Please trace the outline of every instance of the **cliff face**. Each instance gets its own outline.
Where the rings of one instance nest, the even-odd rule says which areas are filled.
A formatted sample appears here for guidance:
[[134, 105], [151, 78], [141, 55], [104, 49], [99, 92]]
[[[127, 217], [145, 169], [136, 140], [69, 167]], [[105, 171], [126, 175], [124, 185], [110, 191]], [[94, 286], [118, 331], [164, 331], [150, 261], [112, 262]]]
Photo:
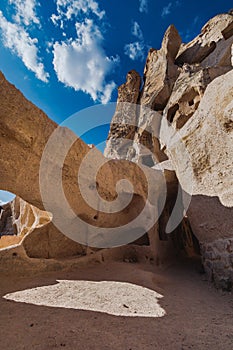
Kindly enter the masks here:
[[84, 253], [84, 248], [79, 244], [66, 237], [52, 224], [52, 215], [45, 211], [43, 211], [28, 203], [19, 197], [15, 197], [13, 201], [5, 205], [2, 217], [0, 223], [0, 248], [3, 248], [20, 243], [29, 258], [42, 258], [46, 259], [51, 258], [60, 258], [72, 256], [83, 255]]
[[[145, 173], [154, 184], [153, 189], [154, 195], [150, 204], [156, 207], [162, 181], [161, 173], [146, 169], [144, 174], [135, 163], [123, 161], [114, 161], [108, 162], [98, 150], [87, 145], [67, 128], [59, 127], [40, 110], [30, 102], [0, 73], [0, 144], [1, 148], [0, 167], [0, 188], [15, 193], [19, 198], [19, 213], [16, 221], [12, 215], [12, 207], [4, 214], [9, 222], [8, 229], [18, 237], [12, 237], [10, 243], [20, 243], [18, 256], [23, 258], [56, 258], [86, 255], [86, 250], [83, 245], [98, 248], [111, 247], [120, 245], [125, 243], [125, 231], [121, 235], [122, 244], [118, 240], [118, 227], [124, 227], [130, 221], [138, 216], [147, 198], [147, 184], [145, 180]], [[123, 178], [134, 184], [134, 189], [132, 193], [132, 205], [128, 204], [129, 195], [123, 183], [116, 193], [116, 183]], [[4, 266], [4, 259], [11, 259], [11, 253], [9, 249], [8, 253], [0, 251], [0, 258], [2, 262], [0, 269]], [[51, 213], [52, 221], [40, 223], [40, 218], [46, 215], [45, 210]], [[136, 82], [128, 83], [135, 87], [135, 92], [139, 88], [140, 78]], [[140, 225], [147, 225], [147, 220], [140, 220]], [[3, 233], [10, 233], [4, 224]], [[108, 212], [104, 210], [106, 206], [111, 208]], [[125, 204], [118, 209], [122, 200]], [[3, 247], [5, 239], [6, 235], [2, 240]], [[111, 228], [114, 233], [109, 234]], [[79, 182], [76, 181], [79, 173]], [[84, 190], [80, 189], [82, 183]]]
[[[166, 32], [160, 50], [151, 49], [146, 62], [142, 89], [140, 75], [133, 70], [128, 73], [126, 83], [120, 87], [116, 111], [113, 117], [105, 153], [110, 162], [97, 150], [88, 146], [67, 128], [60, 128], [40, 110], [32, 104], [0, 74], [0, 143], [1, 147], [0, 168], [1, 189], [8, 190], [19, 196], [6, 210], [1, 231], [15, 236], [10, 243], [21, 243], [14, 247], [0, 251], [1, 270], [8, 273], [12, 266], [19, 271], [64, 268], [66, 264], [49, 258], [79, 257], [88, 253], [84, 245], [99, 248], [106, 247], [106, 241], [110, 240], [110, 247], [129, 243], [125, 238], [134, 237], [138, 230], [146, 233], [131, 246], [123, 247], [139, 258], [160, 263], [172, 256], [175, 252], [174, 241], [190, 255], [196, 254], [200, 247], [205, 269], [209, 276], [218, 285], [229, 290], [233, 284], [233, 221], [233, 166], [233, 72], [232, 67], [233, 15], [225, 14], [211, 19], [203, 28], [199, 36], [186, 45], [182, 44], [179, 34], [174, 26], [170, 26]], [[122, 255], [122, 250], [95, 253], [101, 258]], [[124, 182], [116, 189], [116, 184], [124, 178], [133, 185], [133, 190]], [[77, 182], [77, 172], [83, 167], [84, 171]], [[146, 206], [148, 215], [140, 216]], [[80, 183], [85, 187], [84, 197]], [[157, 213], [162, 213], [157, 221]], [[44, 180], [41, 187], [41, 174]], [[83, 165], [86, 158], [90, 161]], [[133, 222], [129, 230], [127, 225]], [[102, 232], [106, 228], [107, 236]], [[41, 173], [41, 162], [44, 166]], [[45, 209], [53, 215], [45, 213]], [[184, 211], [187, 217], [183, 218]]]
[[[171, 170], [170, 174], [174, 179], [174, 185], [177, 177], [183, 190], [192, 197], [187, 214], [194, 234], [200, 243], [204, 266], [210, 278], [215, 280], [216, 284], [227, 288], [233, 284], [233, 262], [232, 258], [233, 226], [233, 168], [232, 164], [233, 154], [233, 60], [232, 56], [233, 40], [233, 16], [229, 14], [222, 14], [213, 18], [202, 28], [201, 33], [188, 44], [182, 44], [178, 31], [171, 25], [166, 32], [160, 50], [151, 49], [148, 55], [144, 72], [143, 87], [139, 91], [139, 84], [132, 86], [127, 77], [127, 83], [120, 87], [116, 113], [113, 118], [105, 152], [105, 156], [110, 158], [127, 159], [154, 168], [160, 167]], [[131, 107], [131, 117], [124, 113], [123, 101], [138, 104]], [[126, 128], [131, 131], [127, 133], [132, 141], [123, 148], [125, 134], [121, 131]], [[133, 72], [134, 77], [138, 80], [138, 74]], [[165, 212], [163, 212], [161, 221], [164, 221]], [[120, 106], [122, 114], [118, 113]], [[133, 90], [130, 95], [131, 85]]]

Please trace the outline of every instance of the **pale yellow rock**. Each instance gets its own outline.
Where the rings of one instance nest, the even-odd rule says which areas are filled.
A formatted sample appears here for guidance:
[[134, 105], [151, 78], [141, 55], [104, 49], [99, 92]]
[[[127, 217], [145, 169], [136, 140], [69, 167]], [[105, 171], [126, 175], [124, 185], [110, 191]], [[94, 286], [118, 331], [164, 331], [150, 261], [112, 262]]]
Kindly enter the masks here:
[[197, 109], [208, 85], [212, 81], [217, 77], [229, 71], [231, 67], [217, 67], [203, 68], [199, 65], [191, 65], [185, 64], [182, 69], [181, 73], [177, 80], [175, 84], [169, 100], [165, 109], [164, 108], [163, 116], [177, 129], [181, 129], [185, 124], [193, 115]]
[[[0, 258], [4, 268], [9, 271], [7, 265], [14, 255], [21, 268], [28, 269], [32, 260], [32, 269], [61, 268], [65, 265], [42, 261], [74, 256], [79, 257], [87, 253], [82, 244], [75, 243], [54, 227], [49, 216], [39, 211], [44, 209], [50, 198], [54, 198], [53, 222], [56, 218], [62, 222], [79, 217], [93, 226], [96, 232], [92, 233], [75, 224], [75, 230], [86, 239], [85, 243], [100, 242], [103, 238], [97, 228], [118, 228], [139, 216], [145, 204], [149, 192], [149, 214], [147, 218], [140, 221], [140, 225], [144, 226], [158, 210], [158, 203], [164, 184], [161, 179], [163, 174], [168, 188], [165, 207], [160, 219], [147, 233], [152, 254], [158, 261], [171, 253], [172, 241], [166, 234], [165, 228], [176, 199], [177, 177], [185, 191], [193, 196], [188, 214], [194, 233], [200, 242], [208, 242], [221, 238], [232, 237], [233, 178], [232, 160], [233, 156], [233, 90], [232, 51], [232, 15], [223, 14], [213, 18], [203, 28], [201, 34], [190, 43], [180, 47], [181, 39], [174, 26], [170, 26], [165, 34], [160, 51], [152, 49], [149, 53], [144, 73], [144, 86], [140, 92], [141, 80], [139, 74], [134, 71], [129, 72], [126, 83], [119, 88], [118, 104], [112, 123], [105, 154], [109, 158], [115, 158], [105, 165], [106, 160], [98, 150], [85, 144], [66, 128], [60, 129], [61, 139], [56, 135], [50, 156], [45, 162], [44, 176], [51, 181], [47, 183], [45, 199], [41, 192], [39, 177], [41, 161], [46, 144], [57, 127], [45, 114], [24, 98], [22, 94], [6, 81], [1, 73], [0, 78], [0, 142], [1, 146], [0, 169], [0, 182], [1, 188], [12, 192], [23, 198], [18, 200], [15, 211], [20, 213], [14, 224], [24, 237], [23, 242], [14, 248], [1, 251]], [[116, 183], [123, 179], [129, 180], [134, 186], [131, 194], [128, 184], [122, 182], [119, 193], [125, 201], [132, 193], [132, 200], [129, 205], [118, 211], [106, 213], [103, 209], [110, 201], [119, 206]], [[90, 151], [89, 161], [80, 177], [80, 181], [85, 185], [86, 199], [77, 183], [77, 174]], [[61, 166], [59, 156], [70, 141], [74, 141]], [[96, 178], [92, 175], [101, 163], [103, 164]], [[149, 191], [145, 176], [146, 174], [152, 186]], [[58, 191], [61, 178], [64, 194]], [[144, 164], [141, 170], [132, 162]], [[60, 210], [65, 202], [69, 203], [64, 211]], [[159, 132], [157, 137], [152, 136], [155, 129]], [[168, 127], [168, 121], [172, 122], [173, 130]], [[105, 201], [99, 205], [101, 196]], [[160, 161], [163, 170], [159, 171]], [[138, 226], [134, 224], [133, 229], [137, 230]], [[121, 159], [123, 158], [134, 161], [130, 162]], [[121, 231], [122, 236], [129, 233]], [[39, 208], [34, 210], [33, 205]]]
[[17, 234], [18, 235], [22, 237], [32, 232], [34, 229], [42, 227], [50, 222], [52, 218], [52, 215], [33, 206], [24, 201], [20, 198], [16, 197], [11, 204], [12, 212], [12, 224], [16, 226]]
[[[231, 42], [233, 33], [232, 30], [233, 16], [229, 14], [220, 14], [209, 20], [202, 29], [200, 34], [189, 43], [185, 45], [182, 45], [180, 50], [177, 56], [176, 62], [180, 64], [188, 63], [191, 64], [204, 62], [205, 58], [206, 60], [203, 66], [211, 66], [221, 62], [224, 56], [227, 56], [227, 52], [223, 53], [223, 57], [219, 58], [218, 54], [215, 52], [219, 52], [223, 44], [224, 51], [228, 50], [228, 42], [226, 48], [223, 41], [230, 40]], [[209, 56], [209, 59], [206, 58]]]
[[[180, 143], [170, 141], [167, 145], [167, 152], [169, 159], [171, 159], [175, 167], [178, 178], [186, 190], [188, 184], [193, 180], [193, 195], [217, 196], [224, 206], [233, 206], [233, 169], [232, 165], [233, 151], [233, 69], [231, 71], [217, 78], [211, 83], [208, 86], [197, 110], [180, 131], [179, 135], [185, 146], [188, 156], [187, 158], [180, 152], [181, 148]], [[166, 143], [166, 136], [162, 126], [161, 131], [161, 136]], [[194, 176], [190, 180], [188, 168]]]
[[[63, 257], [83, 253], [83, 244], [100, 248], [112, 243], [111, 228], [115, 229], [115, 238], [119, 227], [126, 225], [134, 219], [138, 217], [148, 198], [148, 185], [146, 175], [150, 182], [156, 184], [151, 190], [151, 196], [148, 201], [148, 206], [152, 213], [156, 213], [157, 197], [163, 189], [163, 177], [160, 171], [156, 172], [146, 168], [143, 172], [136, 164], [125, 161], [107, 161], [97, 149], [89, 147], [71, 131], [66, 128], [60, 128], [53, 122], [40, 110], [31, 103], [13, 86], [0, 74], [0, 138], [1, 148], [0, 169], [1, 189], [13, 192], [24, 200], [40, 209], [50, 211], [53, 217], [52, 222], [56, 224], [56, 229], [50, 223], [40, 228], [34, 227], [32, 221], [32, 232], [26, 236], [22, 243], [28, 255], [32, 257]], [[134, 226], [147, 227], [149, 219], [145, 218]], [[31, 216], [29, 215], [23, 222], [27, 230]], [[53, 141], [48, 157], [44, 155], [50, 144], [52, 139]], [[121, 186], [116, 189], [116, 184], [123, 179]], [[132, 206], [128, 205], [128, 199], [132, 197]], [[121, 232], [121, 237], [124, 242], [125, 232]], [[73, 239], [76, 243], [67, 241], [67, 237]], [[105, 228], [105, 235], [100, 231]], [[152, 222], [154, 215], [150, 215]], [[76, 180], [79, 173], [79, 182]], [[62, 158], [64, 151], [66, 157]], [[113, 241], [116, 245], [120, 243]], [[83, 187], [81, 192], [81, 182]]]

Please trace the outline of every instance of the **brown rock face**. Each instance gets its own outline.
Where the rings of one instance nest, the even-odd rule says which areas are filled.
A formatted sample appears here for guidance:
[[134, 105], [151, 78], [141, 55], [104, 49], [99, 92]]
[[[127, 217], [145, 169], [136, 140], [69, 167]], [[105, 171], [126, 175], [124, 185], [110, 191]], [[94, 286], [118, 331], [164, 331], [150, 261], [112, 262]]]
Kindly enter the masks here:
[[[193, 244], [199, 240], [204, 265], [209, 277], [219, 286], [230, 289], [233, 283], [232, 247], [233, 173], [232, 161], [233, 157], [233, 110], [232, 29], [233, 17], [229, 14], [215, 16], [204, 26], [200, 35], [188, 44], [182, 45], [180, 37], [173, 25], [166, 31], [160, 51], [153, 49], [149, 52], [144, 73], [144, 85], [140, 91], [141, 80], [139, 74], [134, 71], [129, 72], [126, 83], [119, 88], [119, 96], [108, 139], [105, 156], [113, 159], [106, 164], [106, 159], [94, 148], [90, 148], [66, 128], [58, 128], [59, 133], [54, 133], [58, 126], [48, 119], [46, 115], [28, 101], [0, 75], [0, 139], [1, 147], [0, 170], [1, 188], [13, 192], [31, 204], [23, 204], [20, 213], [22, 219], [18, 229], [27, 232], [22, 243], [14, 249], [27, 267], [28, 258], [54, 258], [86, 255], [83, 243], [93, 247], [92, 242], [104, 242], [99, 228], [118, 228], [139, 217], [146, 203], [150, 209], [147, 218], [134, 225], [130, 233], [126, 229], [121, 232], [122, 237], [138, 230], [160, 211], [162, 215], [137, 244], [149, 245], [149, 250], [158, 263], [175, 252], [173, 241], [180, 242], [181, 236], [190, 241], [193, 232]], [[116, 183], [125, 178], [134, 185], [131, 201], [122, 210], [106, 213], [103, 209], [107, 203], [117, 201]], [[70, 220], [74, 222], [73, 227], [82, 238], [82, 244], [73, 243], [54, 227], [52, 221], [65, 222]], [[41, 213], [35, 212], [31, 205], [43, 210], [53, 197], [52, 220], [40, 226]], [[55, 141], [45, 162], [43, 196], [39, 180], [41, 161], [51, 139]], [[82, 160], [90, 153], [90, 160], [80, 177], [84, 184], [87, 199], [83, 197], [80, 187], [77, 183], [77, 173], [82, 167]], [[96, 229], [94, 233], [75, 223], [74, 217], [79, 217]], [[126, 201], [129, 197], [129, 187], [122, 183], [119, 194]], [[9, 263], [12, 250], [5, 250], [0, 253], [1, 260]], [[173, 223], [182, 219], [185, 210], [188, 217], [170, 234]], [[161, 203], [164, 186], [164, 178], [167, 189], [167, 195]], [[62, 160], [65, 147], [72, 145]], [[98, 194], [106, 201], [100, 205]], [[99, 171], [97, 177], [92, 176], [97, 167]], [[64, 211], [62, 205], [66, 200], [68, 204]], [[188, 253], [196, 251], [189, 247]], [[178, 191], [178, 180], [182, 191]]]
[[[127, 155], [125, 153], [124, 157], [118, 155], [120, 154], [120, 149], [123, 156], [124, 150], [128, 148], [128, 144], [127, 140], [133, 140], [135, 135], [137, 119], [137, 110], [136, 105], [138, 101], [140, 91], [141, 79], [140, 75], [136, 71], [132, 70], [127, 74], [126, 83], [120, 86], [118, 90], [118, 94], [119, 96], [115, 114], [112, 121], [108, 138], [108, 144], [105, 150], [105, 156], [108, 156], [108, 158], [119, 159], [127, 159]], [[128, 102], [130, 105], [126, 106]]]
[[[128, 158], [137, 163], [143, 162], [146, 166], [156, 168], [156, 162], [166, 169], [174, 170], [169, 173], [170, 184], [174, 183], [174, 187], [168, 186], [169, 197], [159, 223], [158, 231], [161, 240], [165, 238], [166, 222], [171, 214], [171, 204], [174, 200], [175, 193], [174, 189], [177, 177], [182, 187], [188, 194], [193, 195], [188, 211], [188, 218], [193, 232], [201, 245], [202, 256], [204, 265], [209, 276], [219, 286], [225, 287], [233, 284], [233, 266], [230, 262], [232, 233], [233, 187], [233, 169], [232, 165], [233, 153], [232, 130], [233, 72], [232, 68], [233, 18], [231, 14], [224, 14], [213, 17], [202, 29], [201, 34], [187, 44], [180, 45], [180, 40], [177, 32], [174, 27], [170, 27], [165, 35], [161, 50], [153, 50], [149, 52], [145, 68], [144, 85], [141, 92], [137, 117], [137, 130], [134, 137], [134, 145], [130, 144], [124, 151]], [[110, 134], [105, 156], [120, 158], [121, 150], [113, 147]], [[155, 123], [159, 131], [159, 135], [155, 138], [153, 132]], [[143, 111], [143, 105], [150, 107], [151, 111]], [[141, 148], [141, 144], [145, 145], [148, 152]], [[154, 109], [159, 111], [160, 115], [153, 113]], [[208, 255], [208, 250], [213, 252]], [[184, 195], [182, 202], [185, 203]]]
[[[135, 160], [136, 162], [150, 164], [152, 166], [159, 161], [166, 160], [166, 156], [160, 149], [158, 138], [152, 135], [147, 129], [148, 124], [150, 131], [154, 114], [149, 113], [149, 109], [160, 111], [165, 107], [172, 91], [173, 86], [179, 74], [179, 68], [174, 64], [175, 58], [179, 50], [181, 43], [181, 39], [175, 27], [172, 24], [167, 30], [164, 36], [161, 49], [157, 50], [151, 49], [148, 55], [144, 72], [144, 84], [138, 101], [140, 83], [137, 86], [137, 93], [135, 96], [135, 81], [140, 81], [139, 75], [134, 71], [134, 79], [131, 78], [132, 72], [127, 78], [127, 82], [120, 87], [118, 93], [118, 99], [116, 111], [112, 121], [107, 144], [105, 151], [105, 156], [109, 158]], [[127, 139], [134, 140], [134, 144], [143, 145], [143, 149], [135, 149], [132, 142], [127, 142]], [[146, 108], [137, 109], [136, 102]], [[158, 117], [158, 122], [154, 129], [159, 129], [159, 114]], [[128, 91], [133, 87], [132, 96]], [[128, 127], [129, 124], [134, 126]]]
[[[18, 228], [18, 233], [24, 230], [26, 235], [22, 243], [22, 247], [28, 256], [40, 258], [63, 257], [84, 254], [83, 244], [101, 247], [106, 243], [98, 228], [116, 228], [126, 224], [139, 215], [146, 201], [148, 184], [142, 170], [138, 168], [136, 164], [125, 161], [118, 162], [114, 161], [108, 162], [98, 150], [88, 146], [67, 128], [60, 128], [53, 122], [40, 110], [24, 98], [22, 94], [1, 75], [0, 112], [0, 139], [1, 147], [0, 170], [0, 188], [14, 193], [28, 203], [21, 202], [20, 215], [22, 222], [28, 221], [24, 227], [20, 224]], [[134, 185], [132, 206], [128, 205], [118, 212], [112, 211], [106, 213], [100, 205], [102, 197], [107, 204], [120, 198], [116, 204], [122, 200], [127, 203], [129, 188], [123, 186], [116, 193], [116, 183], [124, 178]], [[155, 172], [146, 169], [145, 172], [156, 185], [153, 190], [155, 195], [150, 202], [151, 207], [156, 206], [156, 193], [160, 193], [161, 175], [159, 171]], [[53, 216], [52, 222], [45, 225], [35, 224], [40, 216], [30, 204], [41, 210], [47, 209]], [[82, 163], [82, 169], [80, 180], [84, 185], [87, 198], [94, 206], [88, 204], [81, 191], [77, 181], [77, 175]], [[131, 87], [135, 86], [135, 96], [139, 93], [140, 79], [136, 78]], [[91, 152], [88, 164], [83, 165], [82, 160]], [[43, 155], [49, 144], [51, 147], [47, 158]], [[75, 221], [76, 216], [85, 223], [81, 226]], [[68, 237], [76, 240], [72, 234], [78, 235], [77, 243], [73, 243]], [[56, 228], [52, 225], [55, 221], [60, 224]], [[42, 158], [44, 170], [40, 173]], [[141, 227], [147, 223], [140, 222]], [[64, 226], [66, 237], [60, 232], [64, 232]], [[89, 227], [93, 227], [92, 232], [89, 231]], [[68, 151], [63, 155], [67, 146]], [[41, 187], [42, 177], [44, 182]], [[66, 233], [67, 224], [69, 228]], [[68, 205], [64, 205], [67, 201]]]
[[21, 243], [26, 252], [27, 256], [31, 258], [59, 258], [63, 257], [83, 255], [85, 252], [84, 248], [79, 244], [71, 240], [62, 234], [52, 223], [52, 215], [49, 215], [46, 211], [42, 211], [26, 202], [17, 196], [12, 202], [4, 206], [4, 217], [1, 221], [1, 234], [0, 247], [3, 248], [15, 244]]
[[127, 74], [126, 83], [122, 85], [118, 88], [118, 92], [119, 96], [118, 102], [127, 102], [136, 104], [138, 100], [140, 89], [141, 81], [141, 77], [134, 69]]
[[144, 85], [142, 93], [140, 100], [140, 104], [148, 107], [154, 110], [161, 111], [165, 107], [168, 100], [170, 96], [173, 86], [179, 74], [178, 67], [174, 64], [175, 58], [179, 50], [181, 43], [181, 39], [175, 27], [172, 24], [167, 30], [164, 36], [161, 49], [159, 51], [151, 49], [148, 56], [144, 72]]

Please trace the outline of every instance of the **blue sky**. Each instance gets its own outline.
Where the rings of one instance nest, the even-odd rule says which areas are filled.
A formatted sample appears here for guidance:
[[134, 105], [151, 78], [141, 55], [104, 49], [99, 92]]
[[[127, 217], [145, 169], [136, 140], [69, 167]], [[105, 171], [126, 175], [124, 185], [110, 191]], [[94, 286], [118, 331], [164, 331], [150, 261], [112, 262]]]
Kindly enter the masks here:
[[[0, 70], [5, 74], [6, 78], [22, 91], [27, 98], [47, 113], [49, 117], [59, 123], [63, 122], [69, 116], [85, 108], [98, 104], [117, 100], [117, 87], [125, 81], [125, 76], [129, 70], [135, 69], [142, 74], [147, 53], [150, 47], [160, 48], [162, 38], [165, 31], [170, 24], [175, 24], [184, 42], [190, 40], [199, 33], [201, 28], [210, 18], [219, 13], [226, 12], [233, 6], [232, 1], [198, 0], [193, 1], [177, 0], [164, 0], [160, 1], [148, 0], [50, 0], [46, 1], [26, 0], [1, 0], [0, 7]], [[84, 138], [87, 143], [96, 143], [106, 140], [108, 126], [86, 134]], [[86, 121], [80, 118], [80, 125]], [[0, 193], [0, 200], [5, 198]]]

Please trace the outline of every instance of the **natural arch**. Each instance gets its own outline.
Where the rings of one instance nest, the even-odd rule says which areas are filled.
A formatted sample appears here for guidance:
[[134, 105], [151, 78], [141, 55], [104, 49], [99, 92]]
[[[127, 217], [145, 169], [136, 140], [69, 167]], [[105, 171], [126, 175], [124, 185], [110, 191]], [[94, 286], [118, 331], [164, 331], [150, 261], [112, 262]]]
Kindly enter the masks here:
[[[0, 73], [0, 84], [1, 88], [0, 99], [0, 139], [1, 147], [0, 170], [0, 189], [13, 192], [22, 199], [41, 210], [45, 210], [41, 196], [39, 182], [40, 161], [47, 141], [58, 125], [51, 120], [38, 108], [30, 102], [12, 85]], [[77, 172], [84, 157], [91, 149], [81, 139], [76, 138], [65, 159], [63, 166], [63, 189], [70, 206], [77, 215], [84, 218], [90, 224], [103, 227], [113, 227], [127, 223], [129, 219], [138, 214], [137, 205], [141, 208], [141, 202], [145, 203], [147, 196], [147, 182], [143, 173], [137, 165], [131, 162], [111, 160], [100, 169], [97, 178], [99, 195], [107, 201], [112, 201], [117, 197], [116, 184], [120, 179], [127, 179], [134, 185], [134, 192], [137, 198], [133, 205], [115, 214], [109, 214], [98, 212], [87, 204], [83, 198], [77, 184]], [[54, 257], [62, 255], [61, 250], [51, 253], [48, 248], [49, 242], [55, 239], [54, 237], [64, 237], [50, 222], [43, 229], [40, 237], [43, 242], [41, 248], [38, 244], [36, 248], [30, 241], [38, 236], [36, 232], [25, 238], [24, 244], [29, 256], [36, 257]], [[160, 194], [161, 182], [161, 175], [159, 171], [149, 169], [145, 169], [153, 179], [155, 193]], [[101, 161], [103, 156], [96, 148], [93, 153], [93, 162]], [[79, 246], [71, 242], [69, 251], [83, 253]], [[64, 139], [72, 133], [69, 129], [63, 128]], [[59, 166], [55, 159], [51, 159], [54, 167]]]

